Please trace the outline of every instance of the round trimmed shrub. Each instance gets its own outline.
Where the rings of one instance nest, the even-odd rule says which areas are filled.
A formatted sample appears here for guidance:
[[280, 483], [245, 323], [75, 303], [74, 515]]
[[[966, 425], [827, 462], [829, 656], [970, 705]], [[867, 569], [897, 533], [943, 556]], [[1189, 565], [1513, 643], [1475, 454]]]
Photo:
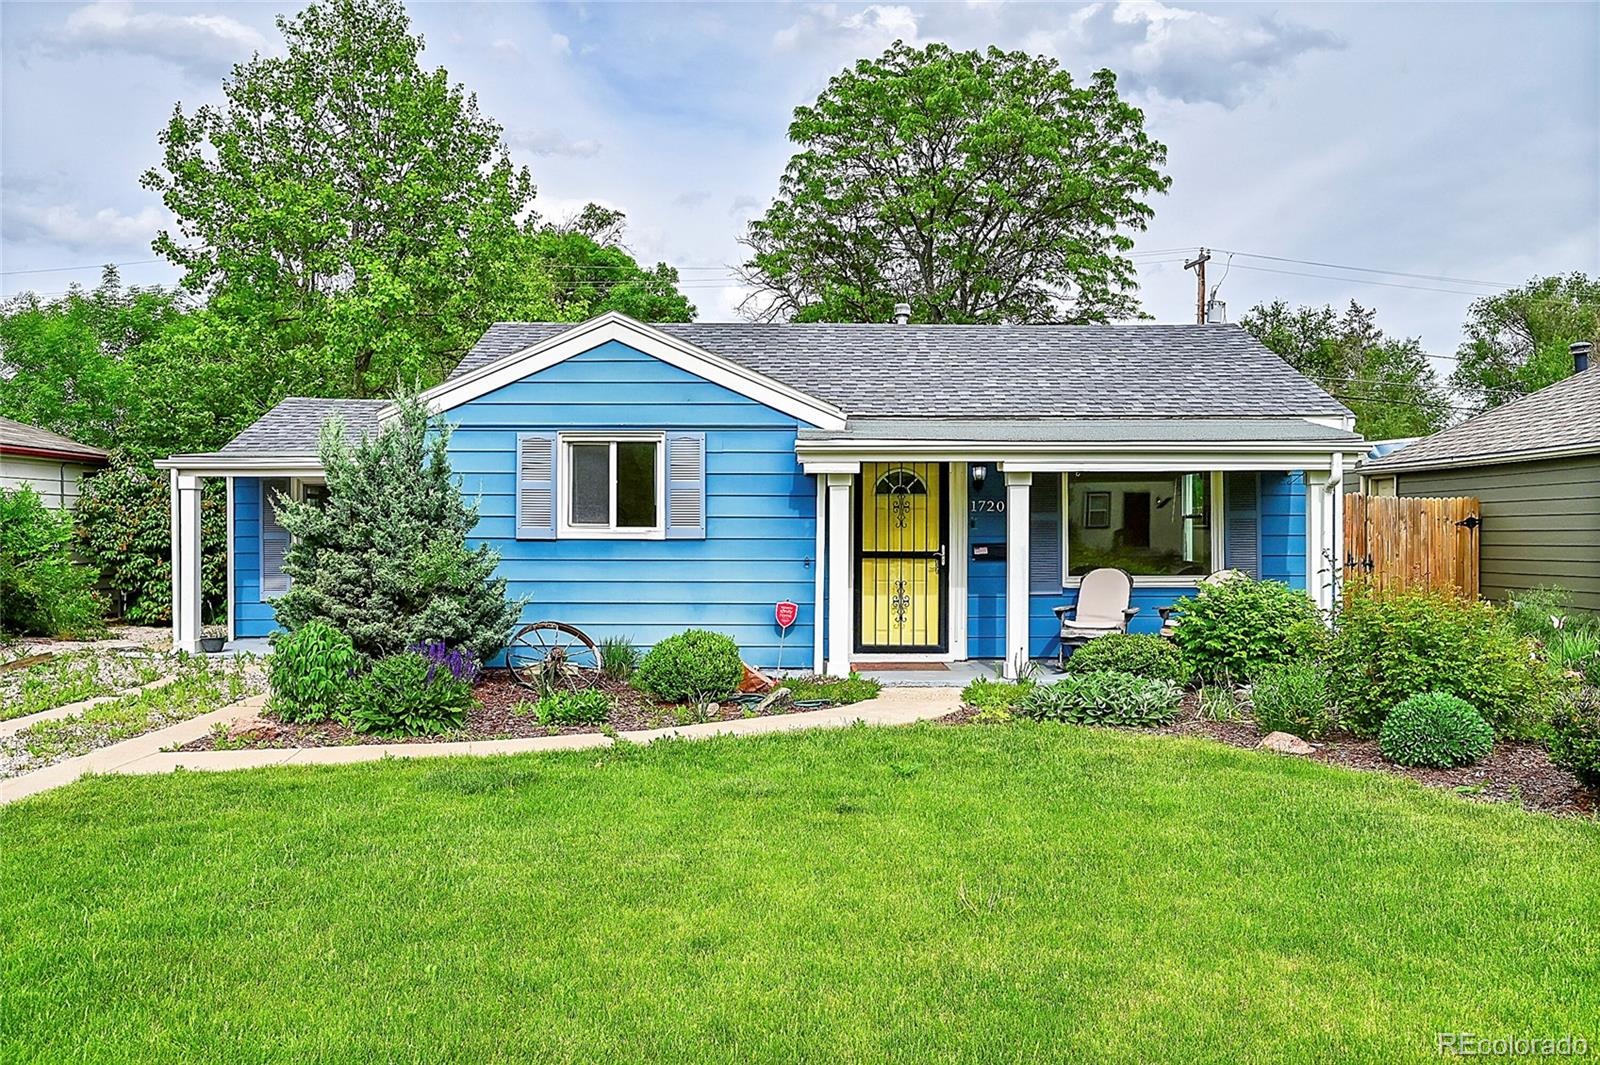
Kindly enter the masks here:
[[1473, 764], [1489, 753], [1494, 739], [1494, 730], [1471, 705], [1458, 697], [1442, 692], [1432, 692], [1410, 697], [1390, 710], [1379, 733], [1378, 745], [1385, 758], [1403, 766], [1426, 768], [1450, 768]]
[[1171, 681], [1180, 685], [1186, 684], [1193, 672], [1174, 643], [1155, 635], [1114, 633], [1096, 638], [1073, 651], [1066, 663], [1068, 673], [1111, 671]]
[[350, 638], [326, 622], [313, 620], [291, 633], [281, 634], [274, 640], [274, 650], [268, 661], [269, 683], [272, 691], [271, 708], [283, 720], [293, 722], [319, 722], [332, 719], [341, 713], [345, 695], [352, 684], [359, 662]]
[[1600, 790], [1600, 693], [1591, 691], [1578, 696], [1552, 716], [1549, 748], [1552, 762], [1573, 774], [1590, 789]]
[[1226, 677], [1247, 682], [1268, 667], [1314, 657], [1324, 630], [1320, 614], [1309, 596], [1280, 582], [1257, 580], [1242, 575], [1199, 587], [1195, 596], [1179, 600], [1174, 640], [1193, 670], [1207, 681]]
[[668, 702], [686, 702], [718, 699], [733, 693], [743, 678], [744, 668], [740, 652], [735, 642], [725, 635], [704, 630], [692, 629], [660, 641], [645, 655], [633, 677], [634, 686], [660, 700]]
[[380, 659], [349, 690], [345, 705], [345, 719], [358, 732], [395, 737], [433, 735], [461, 728], [465, 722], [466, 711], [472, 702], [472, 686], [417, 652], [405, 652]]
[[1117, 726], [1153, 726], [1170, 722], [1177, 714], [1182, 695], [1180, 686], [1169, 680], [1112, 671], [1099, 671], [1066, 675], [1054, 683], [1034, 685], [1018, 705], [1019, 712], [1034, 719]]
[[1281, 731], [1306, 739], [1316, 739], [1325, 734], [1331, 725], [1330, 698], [1325, 671], [1318, 663], [1292, 663], [1262, 669], [1250, 687], [1250, 698], [1255, 720], [1263, 733]]

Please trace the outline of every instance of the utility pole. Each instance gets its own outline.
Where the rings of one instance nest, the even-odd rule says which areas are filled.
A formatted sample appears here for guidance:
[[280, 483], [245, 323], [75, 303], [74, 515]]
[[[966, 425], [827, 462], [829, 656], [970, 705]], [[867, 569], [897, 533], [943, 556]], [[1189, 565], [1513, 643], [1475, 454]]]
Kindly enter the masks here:
[[1196, 320], [1197, 324], [1206, 324], [1206, 263], [1212, 258], [1207, 248], [1201, 247], [1198, 251], [1196, 258], [1183, 264], [1185, 270], [1193, 269], [1197, 270], [1197, 289]]

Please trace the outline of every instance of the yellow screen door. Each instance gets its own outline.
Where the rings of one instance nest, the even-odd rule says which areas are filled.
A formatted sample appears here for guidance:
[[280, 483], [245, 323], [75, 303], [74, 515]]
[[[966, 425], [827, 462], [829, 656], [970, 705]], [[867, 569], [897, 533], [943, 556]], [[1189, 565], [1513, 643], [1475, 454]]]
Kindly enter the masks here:
[[941, 463], [863, 463], [858, 512], [859, 571], [858, 576], [857, 649], [863, 652], [941, 652], [947, 649], [946, 620], [947, 466]]

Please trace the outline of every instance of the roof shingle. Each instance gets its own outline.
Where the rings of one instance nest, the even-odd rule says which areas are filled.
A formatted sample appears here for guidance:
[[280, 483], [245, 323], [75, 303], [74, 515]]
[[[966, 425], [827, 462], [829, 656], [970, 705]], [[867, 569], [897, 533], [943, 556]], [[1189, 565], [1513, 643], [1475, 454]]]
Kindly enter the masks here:
[[225, 445], [219, 453], [226, 456], [267, 455], [316, 455], [322, 425], [337, 415], [341, 420], [345, 439], [354, 445], [362, 436], [375, 434], [379, 424], [379, 413], [390, 403], [385, 400], [369, 400], [290, 397], [280, 402]]
[[[1237, 326], [1152, 324], [1000, 326], [755, 323], [654, 324], [660, 330], [858, 416], [981, 417], [1283, 417], [1348, 414], [1342, 405]], [[573, 328], [562, 323], [498, 323], [490, 328], [450, 375], [456, 378]]]
[[1516, 457], [1554, 451], [1569, 452], [1592, 449], [1600, 453], [1600, 370], [1589, 369], [1412, 443], [1364, 467], [1365, 474], [1384, 474], [1422, 466], [1466, 465], [1487, 460], [1510, 461]]

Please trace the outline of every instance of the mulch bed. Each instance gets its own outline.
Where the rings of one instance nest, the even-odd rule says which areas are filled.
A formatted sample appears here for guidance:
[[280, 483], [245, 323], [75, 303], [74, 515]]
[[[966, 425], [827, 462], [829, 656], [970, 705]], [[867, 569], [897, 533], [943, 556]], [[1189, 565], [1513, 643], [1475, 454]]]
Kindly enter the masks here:
[[[1313, 744], [1316, 750], [1309, 758], [1351, 769], [1383, 772], [1405, 777], [1479, 801], [1520, 803], [1526, 810], [1564, 816], [1596, 816], [1600, 811], [1600, 797], [1584, 788], [1573, 775], [1553, 765], [1542, 744], [1499, 740], [1488, 757], [1475, 765], [1453, 769], [1411, 769], [1384, 760], [1375, 741], [1336, 732]], [[1209, 721], [1198, 716], [1198, 697], [1191, 692], [1185, 698], [1179, 718], [1169, 725], [1148, 729], [1126, 729], [1121, 731], [1203, 738], [1245, 749], [1257, 749], [1263, 734], [1248, 715], [1228, 722]], [[977, 711], [965, 705], [959, 710], [937, 720], [939, 724], [969, 724]]]
[[[622, 732], [661, 728], [690, 723], [679, 706], [657, 704], [627, 684], [597, 676], [589, 678], [589, 686], [605, 690], [612, 700], [612, 709], [606, 725], [545, 726], [531, 712], [515, 713], [520, 703], [530, 708], [538, 697], [531, 691], [516, 684], [505, 670], [486, 670], [474, 688], [475, 704], [468, 712], [464, 729], [442, 735], [392, 738], [360, 733], [336, 722], [312, 723], [285, 723], [269, 710], [262, 711], [257, 722], [220, 742], [218, 735], [208, 735], [177, 748], [184, 751], [332, 746], [404, 743], [433, 743], [599, 733], [611, 730]], [[716, 712], [704, 720], [734, 720], [753, 714], [749, 701], [733, 699], [720, 703]], [[761, 712], [760, 717], [813, 708], [782, 705]]]

